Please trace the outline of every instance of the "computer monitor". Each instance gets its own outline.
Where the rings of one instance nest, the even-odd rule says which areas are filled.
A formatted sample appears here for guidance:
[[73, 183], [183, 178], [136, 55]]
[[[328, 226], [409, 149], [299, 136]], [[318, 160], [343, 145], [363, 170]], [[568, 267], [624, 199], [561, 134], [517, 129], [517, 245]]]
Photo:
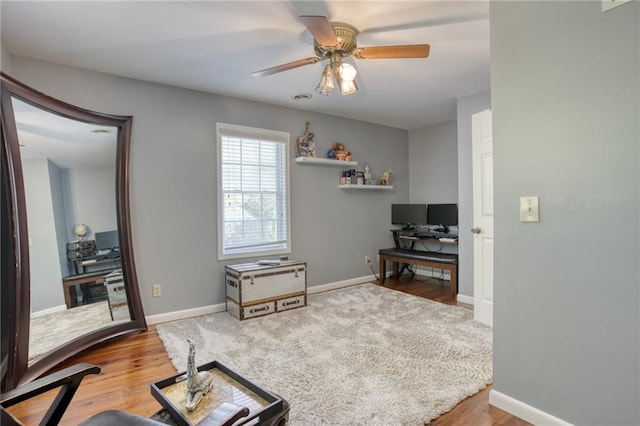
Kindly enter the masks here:
[[96, 245], [97, 250], [102, 251], [108, 250], [109, 251], [114, 251], [119, 250], [119, 243], [118, 232], [114, 230], [115, 231], [96, 232], [94, 236], [95, 237]]
[[391, 219], [392, 224], [398, 225], [402, 225], [404, 229], [413, 229], [417, 225], [425, 225], [427, 222], [427, 208], [426, 204], [392, 204]]
[[437, 225], [441, 227], [435, 231], [447, 233], [449, 232], [449, 226], [458, 226], [458, 208], [457, 204], [429, 204], [427, 208], [427, 223], [430, 225]]

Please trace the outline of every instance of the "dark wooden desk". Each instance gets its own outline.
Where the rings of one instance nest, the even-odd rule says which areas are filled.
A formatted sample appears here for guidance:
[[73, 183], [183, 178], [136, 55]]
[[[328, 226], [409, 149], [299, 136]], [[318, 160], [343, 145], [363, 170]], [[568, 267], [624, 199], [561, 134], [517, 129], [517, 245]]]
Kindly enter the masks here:
[[415, 245], [419, 242], [425, 244], [436, 244], [440, 246], [458, 246], [458, 235], [414, 230], [407, 230], [392, 229], [395, 247], [379, 250], [380, 280], [382, 286], [386, 277], [386, 261], [391, 261], [393, 265], [393, 275], [396, 280], [409, 265], [418, 265], [450, 271], [451, 299], [456, 300], [458, 290], [457, 275], [458, 256], [454, 253], [443, 253], [439, 251], [416, 250]]
[[[111, 268], [105, 268], [99, 267], [102, 269], [110, 269], [112, 270], [116, 267], [120, 267], [120, 252], [111, 252], [113, 253], [101, 254], [73, 259], [71, 261], [74, 267], [76, 275], [79, 275], [91, 272], [91, 267], [98, 265], [106, 264], [110, 263], [116, 266]], [[87, 268], [90, 268], [88, 271]]]
[[458, 258], [457, 254], [430, 252], [409, 249], [395, 248], [379, 249], [380, 285], [384, 284], [386, 276], [386, 261], [391, 261], [393, 264], [393, 275], [396, 280], [399, 275], [399, 264], [414, 264], [446, 270], [450, 272], [450, 284], [452, 301], [456, 299], [458, 290], [457, 275]]
[[77, 294], [76, 287], [85, 284], [104, 284], [106, 275], [107, 275], [119, 268], [108, 269], [84, 274], [74, 275], [63, 278], [63, 282], [65, 302], [68, 309], [78, 306], [77, 299]]
[[[458, 235], [456, 234], [434, 232], [414, 229], [412, 230], [391, 229], [396, 249], [405, 249], [416, 250], [415, 243], [434, 245], [438, 245], [440, 249], [436, 251], [430, 250], [424, 250], [433, 253], [439, 253], [444, 246], [458, 246]], [[400, 268], [395, 275], [397, 277], [401, 276], [405, 270], [411, 271], [410, 267], [410, 263], [402, 263]], [[444, 241], [440, 240], [442, 239], [447, 239]]]

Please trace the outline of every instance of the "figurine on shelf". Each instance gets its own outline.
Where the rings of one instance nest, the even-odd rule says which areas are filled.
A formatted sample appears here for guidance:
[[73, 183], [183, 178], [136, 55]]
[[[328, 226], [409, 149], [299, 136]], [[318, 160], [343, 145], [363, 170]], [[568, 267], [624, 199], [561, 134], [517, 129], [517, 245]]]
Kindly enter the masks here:
[[364, 166], [364, 174], [363, 172], [364, 178], [364, 183], [370, 185], [368, 184], [373, 184], [372, 175], [370, 171], [370, 167], [367, 162]]
[[189, 411], [193, 411], [203, 398], [211, 389], [213, 385], [213, 375], [207, 371], [198, 371], [195, 364], [195, 344], [194, 340], [188, 338], [189, 346], [187, 373], [186, 409]]
[[315, 144], [313, 140], [315, 136], [313, 132], [310, 131], [310, 122], [307, 122], [306, 125], [305, 133], [297, 138], [296, 151], [297, 149], [297, 156], [308, 157], [316, 157], [316, 148]]
[[390, 179], [392, 174], [392, 170], [391, 169], [387, 169], [379, 178], [378, 183], [379, 185], [388, 186], [390, 182]]
[[335, 158], [336, 160], [347, 161], [352, 161], [352, 156], [351, 152], [347, 151], [344, 146], [341, 142], [335, 142], [327, 155], [328, 158]]
[[336, 154], [334, 150], [332, 149], [330, 149], [327, 153], [327, 158], [335, 160], [336, 158]]

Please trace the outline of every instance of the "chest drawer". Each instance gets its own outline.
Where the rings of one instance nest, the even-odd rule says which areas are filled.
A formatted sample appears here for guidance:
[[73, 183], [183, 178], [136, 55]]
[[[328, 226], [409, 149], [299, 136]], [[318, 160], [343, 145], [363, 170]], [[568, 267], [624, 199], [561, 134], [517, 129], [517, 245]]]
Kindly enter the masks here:
[[306, 294], [297, 296], [281, 299], [276, 300], [276, 311], [279, 312], [300, 307], [306, 306]]
[[243, 313], [243, 318], [245, 319], [270, 314], [275, 312], [275, 305], [274, 301], [267, 302], [248, 306], [242, 307]]

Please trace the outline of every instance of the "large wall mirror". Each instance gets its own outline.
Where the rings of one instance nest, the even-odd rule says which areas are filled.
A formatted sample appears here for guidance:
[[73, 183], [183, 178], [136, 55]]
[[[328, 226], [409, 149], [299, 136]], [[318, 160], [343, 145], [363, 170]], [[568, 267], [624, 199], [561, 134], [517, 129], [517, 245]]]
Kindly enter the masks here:
[[70, 105], [45, 95], [3, 74], [1, 78], [2, 128], [2, 272], [1, 292], [2, 315], [2, 390], [6, 391], [41, 375], [63, 360], [95, 344], [120, 335], [145, 330], [146, 326], [137, 283], [130, 229], [128, 172], [132, 117], [96, 113]]

